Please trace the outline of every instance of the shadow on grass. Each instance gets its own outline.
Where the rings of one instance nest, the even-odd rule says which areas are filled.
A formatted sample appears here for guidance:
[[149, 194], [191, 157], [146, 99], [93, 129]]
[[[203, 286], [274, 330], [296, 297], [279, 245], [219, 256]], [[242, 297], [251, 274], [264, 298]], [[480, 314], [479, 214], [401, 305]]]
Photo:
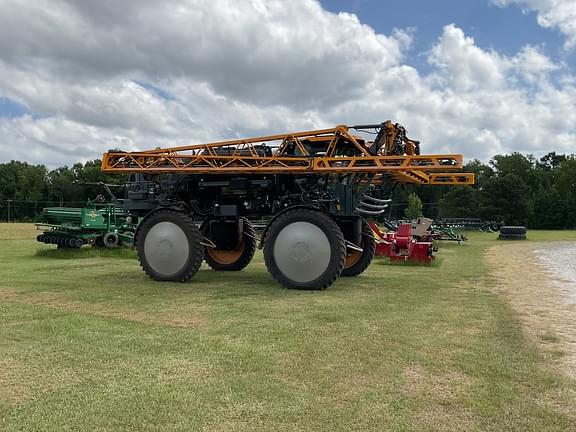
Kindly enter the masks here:
[[428, 263], [421, 262], [415, 261], [392, 261], [386, 257], [377, 258], [372, 262], [382, 265], [404, 267], [431, 267], [436, 268], [441, 266], [443, 261], [443, 257], [436, 257], [432, 262]]
[[439, 241], [435, 242], [435, 244], [440, 250], [445, 249], [453, 249], [465, 247], [469, 246], [470, 239], [466, 241], [460, 241], [462, 242], [453, 241]]
[[44, 258], [65, 259], [99, 258], [100, 257], [105, 258], [136, 259], [136, 253], [133, 249], [127, 248], [108, 248], [86, 247], [78, 249], [43, 249], [36, 251], [35, 256]]
[[156, 302], [160, 299], [167, 301], [182, 299], [183, 303], [198, 302], [205, 304], [214, 301], [227, 303], [245, 299], [259, 299], [263, 300], [279, 298], [287, 300], [300, 298], [341, 296], [344, 292], [352, 292], [359, 287], [355, 284], [351, 284], [349, 279], [342, 278], [326, 290], [300, 290], [286, 289], [276, 282], [266, 270], [261, 266], [233, 272], [215, 271], [204, 265], [188, 282], [168, 282], [151, 280], [139, 267], [133, 266], [129, 269], [124, 270], [117, 267], [105, 274], [93, 275], [90, 280], [90, 285], [99, 288], [99, 297], [115, 296], [120, 295], [134, 304], [141, 303]]

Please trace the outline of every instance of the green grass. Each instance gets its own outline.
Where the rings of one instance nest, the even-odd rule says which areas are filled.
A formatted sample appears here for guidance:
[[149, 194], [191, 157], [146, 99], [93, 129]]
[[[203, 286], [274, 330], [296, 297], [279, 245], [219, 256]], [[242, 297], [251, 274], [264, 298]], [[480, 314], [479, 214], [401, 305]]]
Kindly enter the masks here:
[[[218, 273], [203, 267], [190, 284], [154, 283], [140, 269], [132, 252], [52, 251], [53, 247], [35, 243], [32, 231], [25, 240], [0, 240], [0, 431], [32, 430], [227, 431], [240, 430], [309, 431], [391, 430], [398, 431], [563, 431], [576, 429], [574, 410], [576, 384], [550, 370], [545, 357], [528, 342], [508, 305], [489, 289], [492, 283], [482, 257], [487, 246], [498, 244], [495, 234], [473, 234], [466, 244], [441, 244], [438, 263], [432, 266], [392, 266], [376, 260], [364, 274], [356, 278], [343, 278], [323, 293], [280, 289], [266, 272], [260, 251], [245, 272]], [[576, 235], [572, 232], [529, 234], [530, 240]], [[7, 233], [14, 227], [0, 224], [0, 239], [19, 237]], [[542, 336], [553, 343], [553, 334]]]

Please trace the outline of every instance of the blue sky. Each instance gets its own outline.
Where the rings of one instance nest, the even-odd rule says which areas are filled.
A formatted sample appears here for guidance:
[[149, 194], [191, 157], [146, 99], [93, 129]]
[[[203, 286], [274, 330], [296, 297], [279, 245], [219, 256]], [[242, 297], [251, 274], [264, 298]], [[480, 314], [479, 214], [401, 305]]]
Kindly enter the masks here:
[[12, 118], [20, 116], [29, 113], [29, 110], [23, 105], [13, 100], [4, 97], [0, 97], [0, 117]]
[[424, 153], [461, 153], [468, 159], [488, 160], [496, 154], [516, 151], [541, 156], [551, 151], [574, 154], [576, 145], [576, 0], [404, 0], [400, 2], [373, 0], [174, 0], [167, 2], [53, 0], [0, 0], [0, 162], [15, 159], [54, 167], [97, 158], [108, 149], [138, 150], [333, 126], [337, 124], [375, 123], [390, 119], [404, 125], [412, 138], [421, 140]]
[[538, 46], [549, 56], [557, 61], [564, 61], [574, 66], [576, 57], [573, 51], [563, 50], [564, 37], [556, 30], [540, 26], [537, 22], [536, 12], [514, 5], [499, 7], [486, 0], [404, 0], [395, 2], [376, 0], [321, 0], [322, 6], [333, 12], [348, 12], [357, 15], [361, 22], [370, 26], [380, 33], [388, 34], [395, 28], [415, 28], [413, 49], [408, 61], [422, 70], [426, 70], [426, 57], [421, 54], [430, 50], [433, 44], [440, 36], [444, 26], [453, 23], [464, 30], [467, 35], [473, 37], [478, 46], [488, 50], [492, 49], [507, 55], [512, 55], [528, 44]]

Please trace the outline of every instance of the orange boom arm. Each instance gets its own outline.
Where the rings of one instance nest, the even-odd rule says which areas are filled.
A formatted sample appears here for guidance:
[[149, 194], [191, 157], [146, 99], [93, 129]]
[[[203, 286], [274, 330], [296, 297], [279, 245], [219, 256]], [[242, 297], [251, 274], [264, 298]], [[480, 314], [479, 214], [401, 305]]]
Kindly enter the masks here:
[[[190, 174], [267, 174], [291, 173], [296, 174], [344, 174], [349, 173], [372, 174], [377, 176], [387, 174], [389, 179], [401, 183], [449, 185], [474, 184], [474, 175], [470, 173], [461, 173], [463, 157], [457, 154], [437, 155], [417, 155], [418, 143], [405, 137], [399, 127], [387, 122], [380, 125], [370, 125], [383, 131], [374, 142], [366, 142], [363, 138], [350, 134], [350, 129], [363, 129], [367, 126], [338, 126], [334, 128], [259, 137], [136, 152], [109, 151], [103, 155], [102, 170], [109, 173], [124, 173], [131, 172], [153, 174], [171, 173]], [[396, 141], [403, 153], [393, 147]]]

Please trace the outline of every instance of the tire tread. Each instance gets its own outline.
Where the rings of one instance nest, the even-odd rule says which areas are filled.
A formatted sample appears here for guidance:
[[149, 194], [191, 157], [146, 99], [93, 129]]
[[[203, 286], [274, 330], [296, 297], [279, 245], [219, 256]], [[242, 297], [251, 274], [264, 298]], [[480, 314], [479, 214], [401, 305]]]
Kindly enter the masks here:
[[[356, 263], [349, 267], [343, 269], [341, 276], [348, 277], [352, 277], [357, 276], [366, 270], [374, 258], [376, 246], [376, 240], [372, 231], [372, 230], [366, 221], [362, 218], [362, 224], [363, 252], [361, 258]], [[369, 245], [366, 245], [367, 241]]]
[[[287, 211], [281, 214], [271, 222], [263, 240], [265, 264], [269, 272], [276, 281], [286, 288], [306, 290], [323, 290], [332, 285], [341, 274], [345, 264], [346, 252], [346, 247], [344, 237], [336, 222], [323, 212], [317, 210], [304, 208], [295, 208], [297, 209]], [[275, 264], [272, 251], [273, 248], [272, 237], [278, 227], [284, 227], [286, 222], [293, 218], [297, 220], [311, 222], [322, 228], [327, 228], [334, 237], [338, 248], [341, 252], [336, 262], [333, 263], [333, 267], [331, 272], [326, 272], [311, 284], [307, 285], [291, 281], [283, 275]]]
[[[200, 246], [201, 238], [200, 231], [191, 217], [184, 213], [170, 209], [159, 210], [149, 216], [147, 220], [145, 219], [142, 224], [137, 233], [137, 237], [135, 240], [135, 244], [138, 254], [139, 263], [143, 270], [151, 279], [161, 281], [187, 282], [196, 274], [200, 267], [203, 259], [204, 249]], [[198, 246], [190, 248], [191, 254], [185, 267], [179, 272], [172, 276], [159, 276], [147, 263], [143, 258], [144, 254], [144, 242], [139, 240], [143, 233], [146, 233], [151, 226], [153, 226], [156, 219], [165, 220], [166, 218], [174, 220], [178, 220], [183, 223], [185, 231], [192, 236], [192, 242]]]
[[525, 226], [503, 226], [501, 227], [500, 228], [500, 233], [503, 234], [515, 234], [519, 235], [526, 234], [527, 230]]

